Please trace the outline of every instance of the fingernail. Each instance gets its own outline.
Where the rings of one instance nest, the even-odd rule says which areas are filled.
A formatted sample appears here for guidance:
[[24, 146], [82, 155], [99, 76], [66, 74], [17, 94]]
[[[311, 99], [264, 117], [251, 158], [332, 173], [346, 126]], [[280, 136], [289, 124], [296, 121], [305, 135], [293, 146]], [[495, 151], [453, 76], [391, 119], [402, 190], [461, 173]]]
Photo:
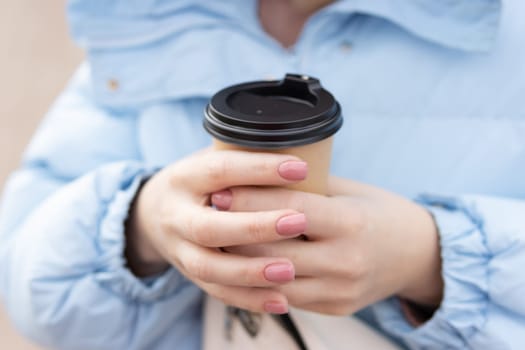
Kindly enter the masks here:
[[307, 177], [308, 168], [307, 163], [303, 161], [285, 161], [279, 165], [278, 169], [279, 175], [285, 179], [295, 181], [303, 180]]
[[287, 236], [295, 236], [304, 233], [306, 230], [306, 216], [302, 213], [297, 213], [299, 214], [294, 214], [282, 217], [277, 221], [276, 226], [276, 230], [280, 235]]
[[276, 314], [284, 314], [288, 312], [288, 308], [287, 305], [281, 302], [273, 301], [269, 301], [264, 304], [264, 310], [269, 313]]
[[216, 192], [211, 195], [211, 200], [212, 204], [218, 208], [218, 209], [225, 210], [229, 209], [232, 203], [232, 198], [233, 200], [232, 194], [230, 190], [225, 190], [217, 192]]
[[264, 270], [264, 275], [267, 280], [271, 282], [288, 282], [294, 280], [295, 276], [295, 273], [293, 265], [289, 263], [274, 263], [266, 266]]

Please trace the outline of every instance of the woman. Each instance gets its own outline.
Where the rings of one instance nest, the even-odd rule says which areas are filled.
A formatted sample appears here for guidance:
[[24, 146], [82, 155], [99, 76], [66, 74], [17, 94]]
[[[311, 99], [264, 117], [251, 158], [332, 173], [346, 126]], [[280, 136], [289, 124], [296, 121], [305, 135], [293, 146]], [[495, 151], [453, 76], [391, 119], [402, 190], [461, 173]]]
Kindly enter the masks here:
[[[74, 36], [88, 51], [88, 59], [51, 111], [30, 146], [21, 169], [13, 175], [6, 189], [2, 218], [1, 289], [15, 324], [29, 337], [49, 347], [71, 349], [198, 349], [201, 345], [203, 291], [233, 306], [257, 312], [283, 314], [291, 306], [324, 314], [350, 315], [360, 310], [360, 317], [409, 348], [520, 348], [525, 342], [525, 306], [521, 300], [525, 287], [525, 277], [517, 270], [525, 260], [523, 212], [525, 192], [520, 178], [525, 174], [522, 94], [525, 86], [523, 39], [520, 23], [525, 6], [516, 0], [464, 0], [454, 2], [418, 1], [221, 1], [94, 2], [71, 1], [68, 10]], [[308, 164], [291, 156], [204, 151], [210, 140], [200, 125], [203, 107], [214, 92], [233, 83], [283, 76], [285, 72], [298, 72], [318, 77], [342, 105], [346, 123], [336, 137], [329, 197], [276, 189], [261, 189], [259, 185], [282, 185], [300, 181], [308, 175]], [[235, 246], [228, 255], [209, 248]], [[286, 239], [303, 234], [311, 238], [307, 241]]]

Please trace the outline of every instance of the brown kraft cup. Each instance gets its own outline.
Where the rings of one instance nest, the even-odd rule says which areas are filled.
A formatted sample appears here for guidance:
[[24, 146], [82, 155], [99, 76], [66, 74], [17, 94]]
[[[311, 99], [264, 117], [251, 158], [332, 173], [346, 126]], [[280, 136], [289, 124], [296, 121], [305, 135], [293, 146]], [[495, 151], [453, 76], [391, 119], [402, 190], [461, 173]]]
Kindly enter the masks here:
[[333, 136], [341, 128], [343, 120], [340, 107], [330, 92], [321, 87], [319, 80], [308, 76], [288, 74], [282, 81], [260, 81], [241, 84], [225, 88], [213, 96], [205, 111], [204, 127], [213, 137], [213, 147], [217, 150], [240, 150], [256, 152], [268, 152], [295, 155], [308, 163], [309, 170], [307, 179], [287, 187], [297, 190], [327, 195], [327, 184], [329, 175]]

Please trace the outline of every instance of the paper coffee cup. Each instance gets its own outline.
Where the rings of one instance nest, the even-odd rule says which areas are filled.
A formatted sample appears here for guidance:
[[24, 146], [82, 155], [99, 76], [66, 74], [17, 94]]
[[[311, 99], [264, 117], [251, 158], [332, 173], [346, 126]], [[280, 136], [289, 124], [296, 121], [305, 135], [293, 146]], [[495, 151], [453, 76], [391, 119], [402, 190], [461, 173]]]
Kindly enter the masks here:
[[220, 91], [213, 96], [205, 111], [204, 127], [213, 137], [214, 148], [218, 150], [237, 150], [278, 153], [295, 155], [308, 163], [309, 170], [307, 179], [289, 187], [298, 190], [322, 194], [326, 194], [330, 167], [333, 136], [340, 128], [343, 122], [340, 106], [331, 94], [322, 87], [318, 79], [300, 75], [287, 74], [283, 80], [250, 82], [229, 87]]

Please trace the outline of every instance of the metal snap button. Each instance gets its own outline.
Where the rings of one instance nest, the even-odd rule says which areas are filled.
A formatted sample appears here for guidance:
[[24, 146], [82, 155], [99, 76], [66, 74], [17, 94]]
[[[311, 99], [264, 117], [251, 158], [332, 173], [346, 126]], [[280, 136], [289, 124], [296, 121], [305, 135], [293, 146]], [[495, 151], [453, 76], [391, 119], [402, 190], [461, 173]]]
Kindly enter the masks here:
[[113, 92], [118, 90], [120, 86], [120, 84], [118, 80], [114, 79], [109, 79], [107, 82], [107, 88], [111, 91]]

